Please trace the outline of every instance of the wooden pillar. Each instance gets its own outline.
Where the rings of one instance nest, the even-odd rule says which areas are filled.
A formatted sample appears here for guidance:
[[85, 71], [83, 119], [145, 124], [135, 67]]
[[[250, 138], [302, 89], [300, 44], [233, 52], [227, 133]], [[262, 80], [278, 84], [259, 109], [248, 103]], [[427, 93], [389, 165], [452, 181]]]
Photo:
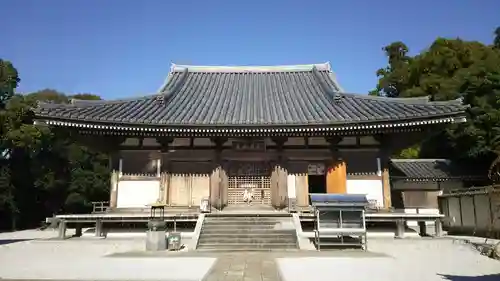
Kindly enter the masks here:
[[221, 168], [218, 164], [216, 160], [214, 160], [212, 174], [211, 172], [210, 179], [210, 201], [212, 206], [218, 209], [220, 209], [222, 205], [222, 195], [220, 190], [221, 184], [221, 179], [220, 174]]
[[159, 160], [158, 172], [160, 179], [160, 201], [164, 204], [169, 204], [170, 188], [170, 173], [169, 175], [170, 167], [170, 160], [168, 155], [170, 148], [171, 144], [175, 139], [170, 137], [168, 138], [158, 138], [156, 139], [160, 146], [160, 153]]
[[271, 196], [272, 206], [278, 209], [281, 209], [286, 207], [288, 203], [288, 190], [287, 188], [288, 180], [287, 178], [288, 172], [286, 168], [286, 160], [284, 156], [283, 148], [284, 144], [288, 139], [284, 137], [276, 137], [271, 139], [277, 145], [277, 157], [276, 161], [271, 177]]
[[221, 194], [222, 208], [226, 207], [228, 204], [228, 189], [229, 183], [228, 174], [226, 169], [227, 165], [221, 165], [220, 176], [220, 186]]
[[118, 188], [119, 176], [119, 172], [115, 170], [114, 169], [111, 173], [110, 180], [110, 186], [111, 184], [110, 193], [110, 198], [109, 207], [112, 208], [116, 208], [117, 206], [117, 198]]
[[278, 206], [278, 195], [279, 197], [278, 188], [278, 177], [279, 179], [278, 172], [278, 165], [276, 164], [275, 163], [272, 167], [270, 182], [271, 180], [270, 194], [271, 192], [271, 205], [275, 208], [279, 207]]
[[282, 158], [279, 168], [278, 189], [279, 197], [278, 208], [282, 209], [287, 207], [289, 203], [288, 192], [288, 172], [286, 168], [286, 163], [285, 163]]
[[227, 200], [228, 199], [224, 200], [225, 196], [225, 192], [228, 192], [223, 190], [228, 187], [224, 185], [224, 177], [225, 175], [221, 157], [223, 146], [227, 139], [223, 138], [214, 138], [210, 140], [215, 144], [215, 149], [213, 159], [212, 158], [213, 164], [213, 168], [212, 172], [210, 176], [210, 201], [212, 206], [220, 210], [227, 204]]
[[387, 209], [391, 208], [392, 206], [391, 194], [390, 181], [388, 166], [389, 165], [388, 161], [382, 161], [386, 163], [386, 165], [382, 164], [382, 182], [383, 192], [384, 208]]
[[343, 139], [340, 137], [332, 137], [326, 139], [330, 145], [331, 159], [332, 159], [329, 163], [327, 170], [326, 179], [326, 193], [347, 193], [347, 179], [346, 162], [342, 159], [340, 157], [338, 149], [338, 143]]
[[119, 162], [119, 157], [117, 153], [114, 153], [109, 155], [109, 166], [111, 171], [110, 178], [110, 192], [109, 207], [112, 208], [116, 208], [117, 206], [117, 200], [118, 186], [120, 174], [118, 160]]
[[392, 142], [393, 140], [391, 135], [382, 134], [374, 137], [380, 144], [379, 156], [382, 180], [383, 195], [383, 199], [384, 209], [388, 209], [392, 207], [391, 196], [390, 180], [389, 173], [389, 158], [390, 158]]

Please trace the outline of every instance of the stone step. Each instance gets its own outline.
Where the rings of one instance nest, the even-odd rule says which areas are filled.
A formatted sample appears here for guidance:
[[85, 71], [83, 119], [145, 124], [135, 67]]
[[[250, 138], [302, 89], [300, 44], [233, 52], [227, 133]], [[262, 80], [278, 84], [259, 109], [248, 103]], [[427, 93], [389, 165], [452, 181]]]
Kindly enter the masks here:
[[203, 225], [273, 225], [281, 223], [280, 221], [258, 221], [248, 220], [250, 221], [242, 220], [238, 221], [234, 220], [228, 221], [230, 220], [217, 221], [219, 220], [214, 221], [209, 220], [205, 220]]
[[295, 252], [299, 251], [298, 249], [294, 248], [272, 249], [264, 248], [250, 248], [238, 247], [236, 248], [221, 248], [223, 249], [215, 248], [198, 248], [195, 250], [202, 252], [215, 252], [219, 253], [246, 252]]
[[215, 228], [209, 227], [211, 228], [202, 228], [201, 232], [202, 236], [204, 234], [251, 234], [256, 235], [270, 233], [268, 234], [280, 235], [295, 234], [295, 230], [287, 230], [273, 229], [251, 228], [246, 229], [244, 228], [236, 228], [232, 229], [222, 228]]
[[291, 232], [283, 233], [272, 233], [268, 232], [256, 233], [244, 233], [222, 232], [215, 232], [213, 233], [204, 233], [204, 236], [211, 237], [229, 237], [237, 239], [237, 238], [256, 237], [268, 238], [269, 237], [284, 237], [282, 238], [291, 237], [295, 237], [296, 235], [297, 234]]
[[205, 219], [210, 220], [276, 220], [285, 218], [289, 218], [292, 216], [210, 216], [206, 215]]
[[257, 225], [259, 224], [253, 225], [236, 224], [220, 225], [207, 225], [203, 224], [202, 228], [217, 229], [224, 229], [230, 231], [241, 229], [246, 231], [250, 231], [254, 229], [258, 229], [271, 231], [275, 229], [277, 230], [280, 229], [280, 225]]
[[292, 216], [288, 213], [284, 212], [280, 212], [261, 214], [256, 214], [240, 213], [234, 212], [236, 213], [210, 213], [206, 214], [206, 219], [229, 219], [233, 218], [254, 219], [268, 219], [285, 218], [289, 218]]
[[222, 225], [236, 224], [249, 225], [256, 225], [260, 224], [265, 225], [277, 224], [278, 223], [285, 222], [285, 220], [280, 220], [258, 221], [254, 221], [248, 220], [250, 221], [242, 220], [224, 220], [220, 221], [206, 220], [204, 222], [205, 224]]
[[[290, 229], [291, 220], [289, 215], [285, 216], [265, 216], [234, 215], [230, 216], [207, 216], [204, 221], [198, 242], [197, 249], [209, 251], [263, 251], [286, 250], [297, 250], [297, 242], [295, 229]], [[281, 228], [285, 226], [289, 228]]]
[[242, 249], [249, 250], [268, 250], [291, 249], [296, 249], [297, 247], [295, 243], [284, 243], [262, 244], [257, 244], [249, 243], [251, 244], [239, 243], [204, 243], [198, 245], [197, 249], [202, 250], [244, 250]]
[[247, 237], [243, 238], [221, 237], [210, 237], [204, 236], [198, 240], [199, 245], [212, 244], [223, 244], [227, 243], [248, 244], [257, 244], [255, 245], [264, 244], [278, 244], [283, 243], [296, 245], [296, 240], [294, 236], [288, 237], [281, 237], [277, 238], [269, 237], [261, 238], [263, 237]]

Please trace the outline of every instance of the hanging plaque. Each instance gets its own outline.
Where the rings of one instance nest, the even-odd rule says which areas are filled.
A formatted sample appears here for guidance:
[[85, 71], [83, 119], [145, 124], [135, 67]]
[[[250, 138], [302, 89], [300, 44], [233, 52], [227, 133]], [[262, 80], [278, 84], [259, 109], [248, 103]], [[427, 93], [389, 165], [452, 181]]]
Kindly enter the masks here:
[[311, 175], [324, 175], [325, 173], [325, 165], [321, 163], [316, 163], [314, 164], [309, 164], [308, 167], [308, 174]]
[[261, 140], [235, 140], [233, 141], [232, 142], [232, 146], [234, 150], [243, 151], [265, 151], [266, 148], [265, 141]]

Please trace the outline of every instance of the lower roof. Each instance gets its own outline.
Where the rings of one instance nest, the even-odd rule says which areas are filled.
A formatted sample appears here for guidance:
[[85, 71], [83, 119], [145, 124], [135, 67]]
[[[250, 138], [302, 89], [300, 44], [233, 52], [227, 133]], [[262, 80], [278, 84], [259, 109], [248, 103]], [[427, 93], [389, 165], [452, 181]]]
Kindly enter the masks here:
[[149, 127], [155, 130], [179, 127], [211, 127], [215, 128], [228, 127], [285, 127], [302, 126], [351, 127], [351, 129], [419, 125], [429, 123], [446, 123], [464, 119], [464, 107], [460, 101], [438, 102], [430, 102], [428, 98], [388, 98], [344, 93], [335, 78], [329, 64], [323, 64], [259, 67], [225, 67], [173, 65], [165, 84], [157, 94], [138, 98], [108, 101], [74, 101], [70, 104], [54, 104], [40, 103], [34, 111], [37, 119], [51, 120], [55, 125], [106, 128], [140, 128]]
[[447, 159], [390, 159], [391, 168], [390, 177], [396, 180], [400, 180], [422, 182], [436, 181], [459, 180], [482, 180], [487, 178], [486, 174], [479, 171], [475, 171], [469, 167], [467, 168], [457, 164]]

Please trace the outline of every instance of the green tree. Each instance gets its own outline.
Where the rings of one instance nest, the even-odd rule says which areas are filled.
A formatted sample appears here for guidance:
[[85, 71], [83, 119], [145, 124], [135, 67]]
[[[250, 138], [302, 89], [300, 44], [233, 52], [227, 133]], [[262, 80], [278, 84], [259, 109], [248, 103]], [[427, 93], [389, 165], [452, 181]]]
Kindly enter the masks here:
[[375, 90], [371, 91], [370, 95], [390, 97], [400, 97], [401, 92], [405, 91], [409, 82], [408, 80], [410, 76], [409, 74], [411, 61], [412, 58], [408, 56], [408, 48], [403, 42], [395, 42], [383, 48], [383, 50], [388, 59], [388, 65], [384, 68], [379, 69], [376, 73], [379, 78], [379, 82]]
[[52, 89], [47, 89], [24, 95], [15, 94], [15, 88], [19, 80], [17, 72], [11, 64], [2, 60], [2, 74], [0, 84], [2, 88], [2, 106], [0, 110], [1, 126], [0, 145], [0, 216], [8, 219], [1, 221], [0, 226], [15, 229], [35, 226], [46, 217], [56, 213], [69, 212], [88, 212], [92, 201], [108, 200], [109, 196], [109, 178], [108, 159], [106, 155], [76, 141], [68, 130], [50, 129], [46, 127], [33, 125], [33, 114], [31, 109], [39, 102], [66, 103], [75, 98], [80, 99], [97, 100], [101, 97], [87, 93], [70, 96]]
[[495, 37], [494, 38], [493, 44], [495, 48], [500, 49], [500, 27], [497, 27], [494, 33]]
[[4, 108], [5, 104], [14, 94], [14, 92], [18, 85], [20, 81], [17, 70], [13, 66], [11, 62], [4, 60], [0, 59], [0, 109]]
[[476, 161], [485, 165], [490, 162], [500, 144], [500, 51], [490, 46], [478, 42], [464, 41], [460, 39], [453, 39], [437, 38], [428, 49], [412, 57], [406, 55], [408, 50], [405, 45], [399, 42], [390, 45], [384, 49], [388, 58], [388, 66], [377, 71], [379, 82], [376, 89], [370, 94], [391, 97], [408, 97], [429, 96], [431, 100], [441, 101], [460, 98], [469, 105], [468, 122], [452, 126], [425, 141], [421, 146], [419, 157], [444, 157], [459, 160]]

